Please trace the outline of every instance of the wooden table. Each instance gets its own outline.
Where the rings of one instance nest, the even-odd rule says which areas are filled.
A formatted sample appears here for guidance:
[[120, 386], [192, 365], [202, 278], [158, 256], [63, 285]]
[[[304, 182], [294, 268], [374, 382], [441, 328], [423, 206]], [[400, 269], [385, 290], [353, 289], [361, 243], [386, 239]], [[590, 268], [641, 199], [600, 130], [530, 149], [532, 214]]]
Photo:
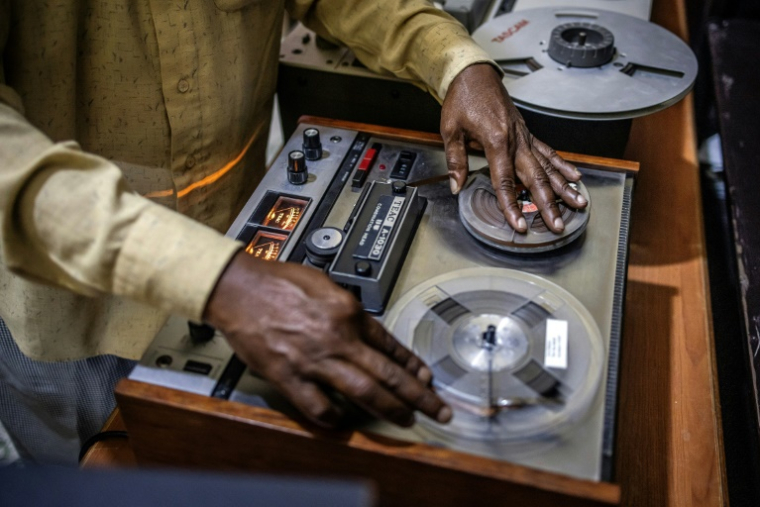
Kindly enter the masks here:
[[[137, 467], [137, 460], [127, 441], [122, 438], [108, 439], [95, 443], [85, 455], [80, 463], [81, 468], [132, 468]], [[102, 432], [119, 431], [125, 431], [126, 429], [119, 410], [117, 407], [103, 426]]]
[[[634, 194], [624, 332], [623, 337], [617, 447], [617, 478], [622, 490], [622, 504], [628, 506], [720, 506], [728, 503], [722, 445], [721, 427], [707, 278], [706, 256], [692, 102], [689, 98], [661, 113], [634, 120], [626, 158], [641, 162], [641, 169]], [[83, 466], [135, 466], [135, 458], [122, 440], [97, 443], [83, 460]], [[686, 39], [686, 18], [682, 0], [660, 0], [653, 3], [653, 21]], [[124, 429], [117, 412], [109, 421], [106, 429]]]
[[[679, 104], [657, 114], [634, 121], [626, 157], [642, 163], [634, 197], [622, 357], [619, 430], [617, 461], [624, 505], [714, 506], [728, 504], [727, 494], [708, 282], [693, 104], [690, 96]], [[687, 34], [684, 4], [679, 0], [660, 0], [653, 4], [653, 21], [684, 38]]]

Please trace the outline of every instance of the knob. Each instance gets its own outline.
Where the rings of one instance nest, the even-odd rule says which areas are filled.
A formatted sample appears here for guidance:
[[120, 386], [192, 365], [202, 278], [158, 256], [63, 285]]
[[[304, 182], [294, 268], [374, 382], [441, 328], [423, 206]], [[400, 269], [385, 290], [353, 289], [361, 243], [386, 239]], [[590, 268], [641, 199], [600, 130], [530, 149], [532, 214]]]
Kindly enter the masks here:
[[215, 334], [215, 329], [207, 324], [198, 324], [188, 320], [189, 333], [191, 342], [195, 345], [206, 343], [212, 340]]
[[288, 165], [287, 169], [288, 173], [288, 181], [292, 184], [298, 185], [306, 183], [308, 179], [308, 172], [305, 160], [305, 156], [303, 152], [299, 150], [289, 152], [288, 157]]
[[313, 265], [319, 267], [324, 267], [335, 257], [343, 241], [344, 235], [340, 229], [329, 227], [324, 227], [316, 230], [308, 237], [305, 243], [307, 256]]
[[303, 133], [303, 151], [307, 160], [319, 160], [322, 156], [322, 145], [318, 129], [314, 128], [306, 128]]
[[405, 182], [401, 181], [393, 181], [392, 185], [392, 192], [395, 194], [405, 194], [407, 186]]

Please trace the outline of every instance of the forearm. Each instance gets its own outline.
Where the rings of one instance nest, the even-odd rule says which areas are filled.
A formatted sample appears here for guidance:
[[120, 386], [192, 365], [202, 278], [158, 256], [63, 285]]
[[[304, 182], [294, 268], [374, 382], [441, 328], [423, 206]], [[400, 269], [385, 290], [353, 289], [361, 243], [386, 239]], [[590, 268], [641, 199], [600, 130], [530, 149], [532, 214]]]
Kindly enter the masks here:
[[360, 59], [374, 71], [394, 74], [398, 77], [409, 79], [423, 86], [440, 99], [445, 97], [449, 84], [464, 68], [474, 63], [490, 61], [488, 55], [472, 41], [464, 27], [446, 13], [436, 8], [427, 0], [391, 0], [372, 2], [355, 0], [351, 1], [339, 0], [288, 0], [287, 7], [291, 14], [321, 35], [341, 42], [352, 48]]
[[204, 226], [147, 200], [131, 191], [118, 168], [105, 159], [81, 152], [74, 143], [54, 144], [30, 125], [17, 111], [0, 103], [0, 136], [2, 140], [0, 184], [0, 242], [6, 267], [19, 275], [86, 295], [108, 293], [123, 296], [193, 318], [200, 318], [208, 296], [219, 275], [239, 245]]

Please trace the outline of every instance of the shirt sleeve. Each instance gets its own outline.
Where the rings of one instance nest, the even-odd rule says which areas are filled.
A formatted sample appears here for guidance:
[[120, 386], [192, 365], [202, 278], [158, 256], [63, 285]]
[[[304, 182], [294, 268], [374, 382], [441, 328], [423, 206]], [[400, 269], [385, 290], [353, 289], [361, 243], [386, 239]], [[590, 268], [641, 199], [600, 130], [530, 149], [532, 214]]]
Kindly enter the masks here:
[[330, 40], [342, 43], [352, 49], [360, 60], [371, 70], [410, 80], [432, 93], [439, 101], [444, 98], [451, 82], [466, 67], [476, 63], [486, 62], [496, 66], [486, 52], [473, 41], [463, 26], [452, 17], [425, 0], [286, 0], [286, 7], [291, 16], [299, 20], [320, 35]]
[[75, 142], [54, 143], [27, 122], [21, 113], [22, 105], [18, 95], [0, 81], [0, 247], [5, 268], [28, 279], [64, 288], [86, 296], [108, 293], [126, 297], [196, 320], [200, 319], [207, 300], [219, 276], [240, 244], [201, 224], [141, 197], [130, 189], [118, 167], [105, 159], [82, 152]]

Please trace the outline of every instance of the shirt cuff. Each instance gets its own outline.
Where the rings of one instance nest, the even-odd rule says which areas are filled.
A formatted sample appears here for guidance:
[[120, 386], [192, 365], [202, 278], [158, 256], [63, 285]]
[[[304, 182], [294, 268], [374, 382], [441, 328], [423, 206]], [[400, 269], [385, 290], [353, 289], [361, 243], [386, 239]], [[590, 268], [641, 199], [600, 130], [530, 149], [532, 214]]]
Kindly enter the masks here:
[[422, 46], [434, 48], [444, 46], [438, 57], [442, 63], [438, 86], [432, 83], [436, 93], [440, 99], [444, 99], [452, 81], [467, 67], [474, 64], [483, 63], [491, 64], [503, 77], [503, 71], [487, 53], [487, 52], [475, 43], [463, 27], [459, 26], [462, 33], [457, 34], [456, 29], [446, 33], [449, 35], [445, 44], [441, 44], [441, 33], [437, 30], [428, 30], [423, 39]]
[[234, 254], [243, 247], [241, 243], [226, 237], [208, 227], [178, 213], [159, 206], [150, 206], [131, 228], [129, 234], [123, 244], [115, 267], [114, 292], [119, 295], [131, 298], [196, 321], [201, 321], [206, 304], [219, 278]]

